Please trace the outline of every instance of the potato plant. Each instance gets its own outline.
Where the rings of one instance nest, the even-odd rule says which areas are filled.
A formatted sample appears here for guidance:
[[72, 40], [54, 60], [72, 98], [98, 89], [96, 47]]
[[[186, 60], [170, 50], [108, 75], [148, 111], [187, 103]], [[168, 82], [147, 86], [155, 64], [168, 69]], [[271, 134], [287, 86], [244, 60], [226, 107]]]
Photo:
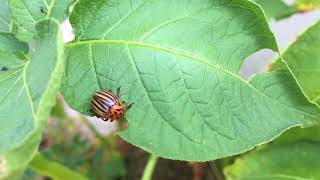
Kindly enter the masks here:
[[[9, 179], [18, 178], [27, 166], [41, 174], [56, 179], [85, 179], [90, 178], [55, 162], [51, 162], [39, 153], [38, 148], [58, 91], [70, 107], [86, 116], [96, 116], [90, 104], [93, 96], [99, 90], [114, 90], [121, 86], [120, 99], [134, 104], [124, 117], [129, 127], [116, 133], [127, 142], [145, 150], [151, 154], [142, 179], [150, 179], [158, 157], [174, 160], [203, 162], [226, 158], [232, 156], [235, 162], [219, 168], [225, 179], [290, 179], [307, 178], [320, 179], [318, 155], [320, 148], [318, 127], [320, 120], [320, 21], [316, 22], [303, 33], [284, 51], [279, 50], [276, 39], [269, 26], [268, 20], [285, 18], [296, 13], [317, 9], [320, 5], [317, 0], [296, 0], [293, 4], [289, 5], [279, 0], [159, 0], [43, 0], [0, 0], [0, 148], [0, 177]], [[241, 67], [246, 58], [261, 49], [270, 49], [278, 54], [267, 71], [254, 75], [249, 81], [242, 78], [239, 73]], [[61, 21], [69, 18], [75, 37], [71, 42], [63, 43]]]

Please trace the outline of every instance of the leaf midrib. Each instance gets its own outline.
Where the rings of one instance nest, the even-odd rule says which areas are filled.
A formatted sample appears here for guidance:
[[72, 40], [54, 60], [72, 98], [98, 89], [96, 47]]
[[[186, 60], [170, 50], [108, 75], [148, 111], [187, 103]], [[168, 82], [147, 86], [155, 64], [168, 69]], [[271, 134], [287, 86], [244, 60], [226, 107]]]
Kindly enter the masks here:
[[192, 55], [186, 54], [181, 50], [164, 47], [159, 46], [157, 45], [140, 42], [135, 41], [115, 40], [88, 40], [86, 41], [81, 41], [69, 43], [65, 45], [66, 48], [84, 44], [91, 44], [95, 43], [108, 44], [119, 44], [123, 46], [132, 45], [134, 45], [149, 48], [167, 52], [173, 54], [177, 56], [181, 56], [201, 63], [206, 65], [214, 69], [216, 69], [226, 73], [244, 83], [253, 90], [255, 91], [262, 96], [276, 103], [286, 107], [293, 110], [310, 116], [317, 119], [320, 119], [317, 115], [314, 115], [304, 111], [300, 110], [277, 101], [274, 99], [266, 95], [262, 92], [246, 81], [239, 76], [228, 70], [224, 69], [221, 67], [217, 65], [208, 63], [205, 58], [197, 57]]
[[30, 104], [32, 115], [34, 118], [35, 120], [36, 116], [33, 103], [29, 89], [29, 88], [26, 81], [26, 72], [28, 67], [30, 63], [30, 59], [25, 65], [23, 69], [23, 84], [25, 88], [28, 99]]
[[181, 130], [177, 128], [168, 121], [162, 114], [162, 113], [159, 112], [158, 108], [156, 108], [148, 93], [142, 80], [138, 71], [137, 70], [137, 66], [135, 62], [134, 58], [128, 45], [126, 47], [128, 51], [128, 53], [132, 62], [134, 67], [135, 67], [136, 71], [135, 71], [139, 77], [140, 82], [145, 90], [148, 98], [151, 104], [157, 112], [159, 115], [164, 121], [165, 122], [171, 127], [179, 133], [184, 137], [190, 141], [190, 142], [197, 143], [196, 141], [195, 141], [190, 137], [182, 131]]
[[45, 2], [47, 6], [48, 10], [46, 18], [50, 18], [53, 7], [55, 3], [55, 0], [51, 0], [50, 4], [48, 5], [46, 2], [45, 0]]

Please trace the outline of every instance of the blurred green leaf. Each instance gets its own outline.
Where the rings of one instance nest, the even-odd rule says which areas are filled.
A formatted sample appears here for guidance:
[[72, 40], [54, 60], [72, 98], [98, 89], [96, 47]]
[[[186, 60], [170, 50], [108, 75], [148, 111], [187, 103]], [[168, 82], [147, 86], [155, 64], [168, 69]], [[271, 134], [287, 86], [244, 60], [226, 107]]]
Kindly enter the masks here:
[[263, 9], [268, 19], [274, 19], [279, 20], [287, 17], [292, 15], [296, 13], [314, 10], [320, 8], [320, 1], [318, 0], [295, 0], [295, 1], [292, 5], [288, 5], [283, 1], [285, 0], [252, 0], [255, 2], [259, 4]]
[[66, 117], [67, 116], [65, 112], [65, 108], [63, 103], [62, 100], [57, 99], [57, 101], [55, 105], [52, 110], [51, 115], [52, 117], [56, 117], [58, 119], [62, 119]]
[[318, 0], [294, 0], [296, 1], [295, 4], [299, 10], [300, 11], [308, 11], [316, 9], [319, 9], [320, 7], [320, 1]]
[[300, 141], [320, 141], [320, 127], [318, 126], [313, 126], [315, 127], [304, 128], [298, 127], [292, 128], [282, 134], [277, 138], [272, 142], [274, 143], [278, 143], [282, 144], [287, 143], [292, 143]]
[[52, 17], [60, 21], [67, 17], [68, 13], [69, 4], [69, 0], [9, 0], [10, 8], [12, 12], [12, 19], [16, 25], [15, 32], [14, 32], [19, 39], [25, 41], [29, 41], [33, 37], [35, 30], [35, 26], [38, 21]]
[[[68, 167], [72, 169], [76, 169], [78, 165], [83, 165], [83, 163], [85, 163], [87, 156], [82, 152], [88, 152], [90, 151], [89, 144], [85, 141], [87, 140], [81, 140], [81, 139], [78, 135], [71, 139], [67, 139], [66, 141], [61, 141], [51, 147], [47, 150], [43, 152], [45, 156], [52, 160], [58, 161]], [[64, 135], [62, 134], [60, 133], [60, 135]], [[65, 137], [61, 137], [59, 138], [63, 138]]]
[[[320, 108], [320, 50], [320, 21], [318, 21], [297, 38], [297, 39], [282, 55], [283, 58], [291, 72], [294, 77], [298, 83], [301, 89], [310, 102], [317, 104]], [[286, 68], [284, 63], [278, 58], [271, 68], [276, 69], [282, 69]]]
[[[93, 180], [106, 179], [110, 179], [120, 177], [124, 177], [126, 173], [125, 165], [123, 160], [121, 157], [113, 158], [110, 154], [110, 150], [103, 144], [99, 145], [97, 148], [91, 144], [86, 140], [80, 138], [79, 135], [77, 135], [71, 139], [64, 141], [57, 142], [57, 143], [48, 149], [42, 152], [44, 156], [51, 160], [57, 161], [66, 166], [83, 174], [87, 174], [88, 177]], [[61, 135], [61, 130], [59, 134]]]
[[257, 3], [262, 7], [268, 19], [272, 19], [272, 18], [276, 19], [280, 19], [285, 18], [297, 12], [297, 11], [296, 7], [292, 5], [290, 6], [283, 2], [283, 0], [253, 0]]
[[105, 178], [106, 177], [112, 178], [119, 177], [125, 177], [126, 173], [126, 166], [123, 159], [114, 159], [116, 160], [112, 160], [108, 161], [108, 162], [103, 169], [101, 169], [102, 172]]
[[234, 164], [225, 168], [224, 171], [227, 180], [271, 180], [269, 179], [285, 180], [294, 179], [298, 180], [320, 179], [320, 158], [319, 154], [320, 150], [320, 143], [310, 142], [299, 142], [292, 144], [281, 144], [273, 145], [265, 149], [260, 150], [252, 152], [242, 157], [237, 159]]
[[34, 180], [37, 179], [37, 178], [39, 175], [35, 173], [32, 169], [28, 168], [24, 171], [24, 172], [21, 178], [19, 179], [22, 180], [32, 180], [30, 179]]
[[[0, 153], [1, 161], [0, 176], [7, 176], [11, 171], [22, 168], [32, 159], [38, 148], [41, 138], [42, 130], [46, 125], [51, 109], [55, 102], [56, 93], [59, 87], [62, 74], [64, 69], [63, 46], [62, 39], [59, 27], [59, 23], [55, 20], [49, 19], [38, 22], [36, 26], [35, 43], [35, 49], [31, 51], [30, 59], [26, 56], [27, 60], [22, 59], [8, 68], [9, 69], [0, 73], [0, 94], [2, 94], [0, 106], [0, 120], [1, 124], [0, 131]], [[10, 56], [14, 57], [15, 53], [24, 55], [26, 46], [16, 41], [10, 41], [10, 46], [15, 49], [7, 51]], [[1, 59], [0, 66], [7, 66], [6, 62], [11, 59]], [[2, 43], [8, 43], [8, 41], [0, 41], [1, 47], [8, 47]]]

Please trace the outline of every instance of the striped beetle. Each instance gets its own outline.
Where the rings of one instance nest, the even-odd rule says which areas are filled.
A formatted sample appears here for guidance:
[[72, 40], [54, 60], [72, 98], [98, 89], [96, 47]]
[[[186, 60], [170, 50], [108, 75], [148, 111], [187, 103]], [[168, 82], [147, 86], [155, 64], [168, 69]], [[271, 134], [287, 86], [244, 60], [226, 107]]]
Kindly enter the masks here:
[[120, 119], [124, 117], [126, 111], [131, 107], [133, 103], [127, 105], [126, 102], [120, 100], [119, 98], [120, 90], [120, 86], [117, 90], [117, 94], [115, 96], [110, 89], [109, 91], [104, 90], [98, 91], [94, 96], [91, 101], [92, 110], [95, 112], [97, 117], [100, 118], [105, 121], [109, 121], [109, 119], [111, 123], [112, 121]]

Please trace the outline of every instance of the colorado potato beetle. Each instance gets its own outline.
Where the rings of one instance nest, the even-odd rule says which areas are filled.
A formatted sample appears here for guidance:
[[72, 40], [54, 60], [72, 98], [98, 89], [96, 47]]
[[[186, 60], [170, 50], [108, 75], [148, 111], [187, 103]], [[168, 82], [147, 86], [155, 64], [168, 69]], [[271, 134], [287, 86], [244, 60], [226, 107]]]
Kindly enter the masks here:
[[105, 121], [109, 121], [109, 119], [111, 123], [112, 121], [120, 119], [124, 117], [126, 111], [131, 107], [133, 103], [127, 105], [126, 102], [120, 100], [119, 96], [120, 92], [120, 86], [117, 90], [117, 94], [115, 96], [110, 89], [109, 91], [104, 90], [98, 91], [93, 97], [91, 101], [92, 110], [95, 112], [97, 117], [100, 118]]

